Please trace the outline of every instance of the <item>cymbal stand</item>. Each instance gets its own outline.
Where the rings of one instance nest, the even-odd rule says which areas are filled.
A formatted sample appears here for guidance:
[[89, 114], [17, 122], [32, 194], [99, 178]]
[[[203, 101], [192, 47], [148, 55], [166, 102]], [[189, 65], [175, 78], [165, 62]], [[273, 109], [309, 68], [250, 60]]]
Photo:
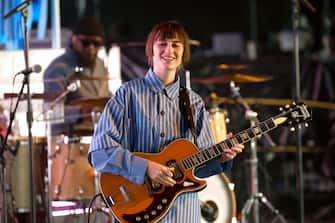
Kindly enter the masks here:
[[[98, 215], [94, 220], [94, 222], [106, 222], [105, 218], [103, 217], [109, 216], [109, 218], [111, 218], [110, 214], [110, 213], [103, 208], [105, 203], [104, 202], [103, 200], [99, 200], [93, 209], [96, 213], [102, 213], [106, 215], [107, 216], [101, 215], [103, 216]], [[91, 202], [95, 200], [95, 197], [100, 193], [99, 186], [99, 175], [97, 171], [95, 169], [94, 174], [94, 183], [96, 195], [92, 198]], [[91, 115], [92, 121], [94, 125], [94, 130], [96, 129], [99, 119], [101, 115], [101, 112], [93, 110], [92, 109]], [[90, 213], [87, 214], [90, 215]], [[111, 219], [110, 220], [112, 221]]]
[[[92, 123], [93, 121], [94, 126], [94, 130], [96, 129], [101, 113], [94, 110], [91, 113]], [[99, 190], [99, 179], [97, 171], [95, 171], [94, 174], [94, 181], [95, 191], [97, 195], [100, 191]]]
[[[253, 137], [250, 141], [251, 156], [249, 160], [250, 166], [250, 187], [251, 195], [247, 201], [244, 205], [242, 209], [242, 218], [241, 223], [247, 223], [247, 217], [253, 206], [253, 213], [252, 215], [253, 219], [253, 223], [260, 223], [259, 208], [259, 201], [267, 207], [268, 207], [271, 212], [275, 214], [275, 218], [271, 222], [278, 218], [284, 223], [287, 223], [283, 217], [278, 210], [274, 208], [274, 207], [263, 194], [264, 193], [259, 192], [258, 175], [258, 168], [257, 145], [257, 139]], [[243, 99], [239, 91], [239, 87], [236, 87], [234, 82], [232, 80], [230, 83], [230, 88], [234, 99], [238, 100], [239, 103], [241, 103], [245, 110], [245, 118], [250, 121], [250, 126], [254, 128], [259, 121], [257, 117], [258, 116], [257, 112], [253, 111], [249, 106]], [[274, 145], [269, 135], [267, 137], [268, 142], [270, 145]]]
[[38, 117], [41, 115], [46, 114], [47, 137], [47, 154], [48, 159], [47, 164], [47, 176], [45, 180], [45, 192], [47, 199], [46, 205], [47, 207], [46, 222], [52, 223], [53, 222], [52, 215], [52, 191], [51, 193], [52, 187], [52, 160], [54, 156], [52, 152], [52, 131], [51, 124], [53, 109], [57, 104], [58, 103], [66, 97], [66, 95], [78, 89], [80, 85], [80, 81], [74, 81], [69, 84], [64, 92], [62, 93], [53, 101], [51, 103], [45, 110], [36, 117]]

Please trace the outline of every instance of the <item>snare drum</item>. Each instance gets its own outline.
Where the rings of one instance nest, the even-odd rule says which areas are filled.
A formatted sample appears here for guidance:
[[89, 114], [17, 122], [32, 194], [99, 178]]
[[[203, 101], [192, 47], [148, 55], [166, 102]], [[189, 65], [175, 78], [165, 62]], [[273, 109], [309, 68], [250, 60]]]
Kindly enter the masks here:
[[[31, 183], [30, 172], [30, 164], [29, 149], [27, 137], [11, 137], [10, 140], [12, 143], [19, 142], [16, 153], [12, 162], [9, 169], [11, 174], [10, 177], [11, 188], [14, 201], [14, 208], [16, 212], [21, 213], [29, 212], [30, 208], [30, 189]], [[32, 183], [34, 183], [35, 194], [36, 204], [37, 209], [42, 209], [44, 206], [43, 202], [44, 200], [44, 190], [45, 185], [43, 180], [46, 174], [47, 167], [46, 140], [44, 137], [33, 137], [33, 155], [34, 159], [33, 163], [34, 179]]]
[[207, 187], [203, 190], [199, 192], [199, 196], [201, 203], [201, 223], [207, 223], [209, 222], [214, 223], [231, 223], [235, 221], [236, 209], [236, 203], [234, 191], [234, 186], [229, 180], [224, 173], [212, 176], [206, 179], [207, 183]]
[[217, 107], [216, 108], [212, 108], [209, 113], [209, 119], [212, 131], [214, 136], [215, 142], [216, 143], [218, 143], [226, 139], [227, 128], [226, 125], [227, 120], [226, 115], [227, 111], [224, 110]]
[[86, 144], [78, 142], [72, 142], [67, 144], [63, 142], [59, 143], [53, 142], [51, 150], [53, 155], [52, 162], [52, 171], [51, 175], [52, 187], [52, 198], [55, 200], [72, 200], [91, 199], [95, 195], [94, 176], [95, 175], [94, 170], [89, 164], [87, 160], [87, 155], [89, 147], [89, 144]]

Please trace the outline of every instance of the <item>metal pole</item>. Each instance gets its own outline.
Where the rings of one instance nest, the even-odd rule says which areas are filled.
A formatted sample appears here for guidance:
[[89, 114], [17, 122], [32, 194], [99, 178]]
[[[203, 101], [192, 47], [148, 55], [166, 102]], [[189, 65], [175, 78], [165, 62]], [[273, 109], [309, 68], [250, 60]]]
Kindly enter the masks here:
[[45, 179], [45, 183], [46, 189], [45, 187], [45, 192], [47, 199], [47, 215], [46, 213], [47, 218], [47, 222], [51, 223], [53, 222], [52, 215], [52, 136], [51, 121], [51, 117], [53, 113], [51, 109], [53, 108], [51, 108], [46, 112], [46, 116], [47, 122], [46, 120], [47, 130], [47, 179]]
[[[257, 149], [257, 145], [256, 138], [252, 138], [250, 142], [251, 155], [251, 159], [249, 160], [250, 164], [250, 179], [251, 185], [250, 183], [251, 196], [255, 196], [259, 193], [258, 174], [258, 166]], [[259, 201], [258, 199], [254, 199], [253, 214], [253, 222], [255, 223], [259, 223]], [[256, 123], [254, 122], [257, 115], [253, 117], [252, 116], [248, 117], [250, 121], [251, 125], [251, 127], [254, 127]]]
[[[293, 0], [293, 14], [292, 18], [293, 22], [294, 47], [294, 63], [295, 79], [296, 101], [301, 101], [300, 88], [300, 68], [299, 45], [299, 26], [300, 6], [298, 0]], [[300, 123], [296, 130], [297, 144], [297, 154], [296, 158], [298, 167], [298, 173], [297, 171], [298, 178], [297, 187], [299, 191], [299, 209], [300, 223], [304, 223], [304, 188], [303, 167], [302, 144], [302, 137]]]
[[257, 9], [257, 0], [250, 0], [250, 17], [249, 15], [250, 21], [250, 28], [249, 26], [250, 31], [249, 42], [248, 40], [247, 46], [248, 58], [251, 60], [256, 60], [257, 58], [257, 34], [258, 30]]
[[[30, 194], [31, 222], [36, 222], [36, 210], [35, 193], [35, 189], [34, 180], [35, 178], [33, 166], [34, 168], [34, 164], [33, 143], [32, 136], [32, 123], [33, 119], [32, 108], [31, 100], [30, 87], [30, 74], [26, 74], [25, 77], [26, 84], [27, 90], [27, 120], [28, 132], [29, 164], [30, 188]], [[26, 8], [22, 13], [24, 21], [24, 54], [26, 69], [28, 69], [29, 65], [29, 54], [28, 56], [29, 48], [29, 40], [27, 24], [27, 16], [28, 12]]]
[[52, 17], [51, 15], [52, 21], [52, 48], [61, 48], [61, 33], [60, 14], [60, 1], [58, 0], [52, 0], [51, 6], [52, 10]]

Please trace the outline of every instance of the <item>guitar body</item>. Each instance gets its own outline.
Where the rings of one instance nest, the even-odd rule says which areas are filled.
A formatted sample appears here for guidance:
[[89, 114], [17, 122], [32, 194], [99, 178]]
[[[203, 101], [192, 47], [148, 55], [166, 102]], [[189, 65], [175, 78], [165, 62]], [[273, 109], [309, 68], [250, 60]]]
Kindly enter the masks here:
[[147, 179], [144, 184], [136, 184], [120, 176], [107, 173], [102, 173], [100, 176], [100, 189], [114, 216], [121, 222], [156, 222], [165, 216], [174, 201], [181, 193], [201, 190], [206, 187], [206, 181], [198, 179], [194, 175], [194, 168], [185, 170], [179, 162], [186, 157], [199, 152], [197, 147], [187, 139], [178, 139], [169, 144], [162, 152], [153, 154], [147, 153], [133, 153], [134, 155], [168, 166], [172, 166], [177, 169], [177, 173], [174, 177], [177, 183], [173, 187], [155, 186]]

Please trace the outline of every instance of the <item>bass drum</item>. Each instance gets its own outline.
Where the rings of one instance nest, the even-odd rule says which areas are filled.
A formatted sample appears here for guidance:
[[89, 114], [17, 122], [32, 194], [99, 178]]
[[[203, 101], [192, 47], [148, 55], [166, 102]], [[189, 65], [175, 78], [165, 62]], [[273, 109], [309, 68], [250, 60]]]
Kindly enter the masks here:
[[206, 179], [207, 183], [207, 187], [203, 190], [199, 192], [199, 196], [201, 203], [201, 223], [233, 223], [237, 221], [235, 217], [236, 213], [236, 201], [234, 191], [234, 184], [230, 183], [230, 181], [224, 173], [212, 176]]

